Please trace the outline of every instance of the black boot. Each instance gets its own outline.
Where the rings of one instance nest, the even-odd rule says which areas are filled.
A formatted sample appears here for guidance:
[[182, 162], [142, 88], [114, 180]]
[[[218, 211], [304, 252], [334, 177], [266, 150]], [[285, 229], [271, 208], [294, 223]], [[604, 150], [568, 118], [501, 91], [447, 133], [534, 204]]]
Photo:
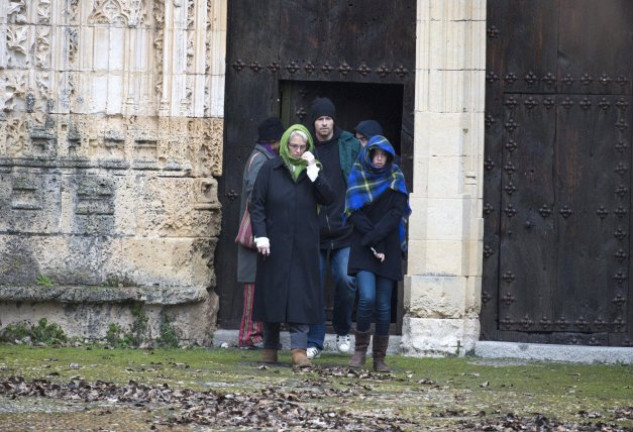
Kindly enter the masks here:
[[390, 372], [389, 368], [384, 361], [386, 354], [389, 342], [389, 335], [374, 335], [373, 340], [373, 356], [374, 364], [373, 362], [374, 371], [381, 372]]
[[363, 332], [357, 330], [355, 333], [355, 351], [353, 356], [349, 362], [349, 366], [354, 367], [360, 367], [364, 366], [366, 358], [366, 354], [370, 339], [370, 330]]

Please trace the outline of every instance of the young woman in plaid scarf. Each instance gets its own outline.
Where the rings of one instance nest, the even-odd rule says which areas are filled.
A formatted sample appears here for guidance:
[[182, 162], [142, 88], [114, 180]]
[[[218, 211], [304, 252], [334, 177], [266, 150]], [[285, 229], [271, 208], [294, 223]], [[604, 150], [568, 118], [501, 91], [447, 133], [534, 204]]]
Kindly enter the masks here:
[[402, 279], [402, 252], [406, 250], [405, 223], [410, 211], [404, 176], [399, 166], [394, 163], [395, 151], [389, 142], [385, 137], [377, 135], [370, 139], [356, 161], [348, 179], [345, 215], [354, 227], [348, 269], [348, 273], [357, 277], [359, 300], [356, 319], [355, 352], [349, 364], [355, 367], [363, 366], [370, 337], [371, 317], [375, 317], [375, 329], [372, 347], [375, 371], [388, 372], [388, 368], [384, 361], [389, 341], [389, 330], [391, 318], [391, 295], [396, 282]]

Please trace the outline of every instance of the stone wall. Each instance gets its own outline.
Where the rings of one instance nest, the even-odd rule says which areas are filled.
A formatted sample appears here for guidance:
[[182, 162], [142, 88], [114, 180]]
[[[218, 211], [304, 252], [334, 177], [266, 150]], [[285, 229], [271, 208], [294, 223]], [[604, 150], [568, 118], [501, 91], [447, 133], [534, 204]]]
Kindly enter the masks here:
[[141, 303], [150, 318], [150, 337], [155, 337], [161, 320], [168, 317], [183, 340], [208, 344], [217, 313], [213, 260], [221, 219], [216, 177], [221, 175], [222, 157], [226, 0], [0, 0], [0, 227], [0, 327], [26, 319], [53, 318], [71, 335], [101, 339], [112, 321], [124, 326], [132, 323], [128, 305]]

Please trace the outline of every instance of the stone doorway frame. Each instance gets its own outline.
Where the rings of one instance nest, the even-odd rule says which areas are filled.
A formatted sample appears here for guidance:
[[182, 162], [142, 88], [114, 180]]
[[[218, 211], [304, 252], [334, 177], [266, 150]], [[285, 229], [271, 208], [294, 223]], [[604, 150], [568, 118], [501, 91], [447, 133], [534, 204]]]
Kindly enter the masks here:
[[404, 295], [405, 316], [403, 321], [402, 352], [411, 355], [463, 355], [474, 350], [475, 343], [479, 340], [483, 235], [483, 178], [486, 36], [486, 0], [417, 0], [417, 31], [415, 127], [414, 150], [414, 192], [410, 197], [412, 212], [409, 225], [409, 256]]

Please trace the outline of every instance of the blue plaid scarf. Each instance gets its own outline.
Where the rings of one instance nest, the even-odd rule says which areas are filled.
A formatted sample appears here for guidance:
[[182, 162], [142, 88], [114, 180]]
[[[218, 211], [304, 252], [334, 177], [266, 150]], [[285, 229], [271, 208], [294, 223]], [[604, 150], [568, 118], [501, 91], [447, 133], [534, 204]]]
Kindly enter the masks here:
[[[371, 138], [356, 160], [348, 179], [348, 188], [346, 194], [344, 220], [354, 212], [376, 200], [383, 193], [389, 189], [403, 193], [408, 196], [404, 176], [399, 166], [393, 163], [395, 152], [388, 140], [384, 136], [377, 135]], [[372, 164], [371, 155], [373, 149], [383, 150], [391, 156], [391, 160], [381, 168], [377, 168]], [[405, 230], [406, 220], [412, 211], [407, 202], [407, 209], [399, 225], [399, 231], [401, 246], [403, 251], [407, 250], [406, 234]]]

